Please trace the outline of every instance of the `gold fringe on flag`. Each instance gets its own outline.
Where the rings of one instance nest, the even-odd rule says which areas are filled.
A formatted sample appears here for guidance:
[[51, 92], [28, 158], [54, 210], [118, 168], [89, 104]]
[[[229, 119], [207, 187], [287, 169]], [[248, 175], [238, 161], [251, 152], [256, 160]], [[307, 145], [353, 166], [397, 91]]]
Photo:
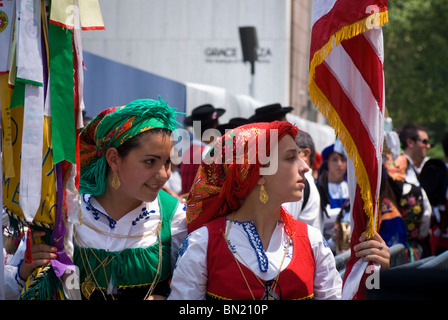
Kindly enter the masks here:
[[[376, 222], [375, 216], [373, 210], [373, 201], [371, 192], [370, 183], [364, 164], [360, 156], [357, 148], [349, 132], [341, 120], [338, 114], [330, 102], [317, 85], [314, 80], [315, 70], [329, 55], [334, 47], [338, 45], [343, 41], [352, 38], [369, 30], [372, 26], [369, 27], [369, 21], [378, 21], [380, 27], [388, 22], [388, 11], [386, 11], [374, 13], [365, 18], [354, 23], [343, 27], [330, 37], [327, 43], [314, 53], [313, 57], [310, 63], [310, 74], [308, 86], [311, 101], [328, 120], [330, 126], [334, 128], [335, 132], [341, 141], [348, 155], [354, 164], [355, 173], [360, 190], [361, 196], [364, 202], [364, 210], [368, 218], [368, 223], [366, 231], [368, 238], [372, 238], [374, 234]], [[378, 209], [378, 202], [376, 208]]]

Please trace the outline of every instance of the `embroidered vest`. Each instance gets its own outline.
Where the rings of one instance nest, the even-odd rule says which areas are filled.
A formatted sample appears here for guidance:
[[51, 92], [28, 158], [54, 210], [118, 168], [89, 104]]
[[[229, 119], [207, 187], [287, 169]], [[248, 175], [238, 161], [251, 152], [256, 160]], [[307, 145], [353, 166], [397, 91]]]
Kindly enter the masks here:
[[[212, 299], [245, 300], [252, 300], [251, 290], [255, 299], [262, 299], [265, 295], [266, 289], [260, 283], [252, 271], [239, 261], [239, 268], [232, 253], [227, 244], [223, 236], [226, 226], [226, 217], [220, 217], [206, 224], [209, 232], [209, 239], [207, 253], [208, 273], [207, 298]], [[295, 233], [293, 239], [293, 257], [288, 265], [279, 275], [278, 282], [275, 286], [275, 294], [271, 294], [281, 299], [288, 300], [313, 298], [313, 285], [315, 265], [314, 259], [308, 235], [306, 223], [294, 220]], [[268, 288], [272, 285], [272, 281], [265, 281], [260, 279]]]
[[[81, 248], [75, 245], [74, 256], [74, 263], [79, 267], [80, 273], [80, 283], [83, 283], [90, 269], [95, 270], [95, 279], [101, 289], [106, 290], [111, 279], [118, 289], [140, 287], [152, 284], [156, 275], [159, 262], [159, 240], [151, 246], [146, 248], [131, 248], [125, 249], [121, 252], [107, 251], [103, 249], [85, 248]], [[162, 261], [158, 276], [159, 283], [160, 282], [169, 278], [171, 271], [171, 222], [178, 205], [178, 200], [161, 189], [158, 198], [162, 222], [161, 231], [162, 253]], [[100, 265], [100, 261], [108, 261], [113, 258], [111, 261], [104, 269]], [[86, 265], [88, 260], [90, 267]]]

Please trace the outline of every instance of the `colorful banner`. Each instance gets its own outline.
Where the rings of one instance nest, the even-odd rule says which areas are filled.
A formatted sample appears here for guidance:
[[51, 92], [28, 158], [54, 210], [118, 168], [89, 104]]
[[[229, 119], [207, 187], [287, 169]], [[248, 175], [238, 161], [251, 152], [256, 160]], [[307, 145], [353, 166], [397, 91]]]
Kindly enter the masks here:
[[[76, 37], [72, 38], [75, 31], [50, 23], [50, 17], [53, 11], [50, 7], [57, 7], [65, 1], [32, 0], [0, 1], [0, 17], [6, 1], [13, 12], [12, 19], [7, 21], [9, 26], [16, 26], [8, 41], [0, 37], [1, 57], [7, 60], [6, 72], [0, 74], [0, 102], [2, 118], [2, 143], [3, 209], [10, 216], [11, 226], [18, 234], [23, 228], [45, 230], [46, 236], [36, 239], [37, 243], [44, 242], [57, 248], [57, 257], [44, 266], [35, 269], [27, 281], [19, 299], [50, 299], [81, 298], [76, 289], [70, 290], [61, 279], [67, 276], [66, 270], [75, 270], [71, 258], [73, 254], [72, 227], [66, 220], [80, 209], [73, 204], [79, 197], [76, 181], [79, 181], [77, 154], [79, 125], [83, 90], [83, 63], [80, 28], [76, 29]], [[83, 9], [79, 9], [77, 0], [72, 0], [70, 4], [75, 13], [73, 18], [78, 22], [83, 19]], [[32, 259], [30, 242], [27, 241], [25, 261]], [[0, 22], [0, 33], [6, 24], [3, 18]], [[98, 5], [97, 1], [86, 1], [93, 5]]]
[[[10, 137], [3, 136], [2, 144], [4, 149], [6, 140], [9, 140], [12, 147], [12, 153], [13, 165], [15, 173], [14, 177], [4, 178], [3, 185], [3, 198], [4, 204], [9, 213], [21, 221], [25, 223], [25, 219], [19, 201], [20, 196], [21, 162], [22, 138], [23, 118], [24, 90], [18, 90], [18, 86], [16, 86], [13, 94], [10, 108], [6, 102], [8, 91], [13, 91], [7, 85], [7, 75], [0, 75], [0, 79], [4, 77], [0, 84], [1, 85], [0, 96], [2, 104], [2, 114], [8, 114], [9, 118], [2, 117], [2, 125], [10, 121], [11, 133]], [[40, 204], [34, 219], [34, 223], [43, 227], [51, 228], [54, 224], [56, 212], [56, 179], [53, 165], [51, 148], [48, 144], [48, 137], [50, 130], [48, 118], [44, 120], [43, 143], [42, 150], [38, 153], [42, 154], [41, 161], [42, 171]], [[5, 104], [2, 103], [5, 99]]]

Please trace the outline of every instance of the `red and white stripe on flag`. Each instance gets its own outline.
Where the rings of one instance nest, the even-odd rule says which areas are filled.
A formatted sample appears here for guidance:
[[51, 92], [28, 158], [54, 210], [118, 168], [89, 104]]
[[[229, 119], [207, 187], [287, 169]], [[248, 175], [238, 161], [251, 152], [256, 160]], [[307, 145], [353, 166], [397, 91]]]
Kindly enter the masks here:
[[[371, 237], [376, 229], [377, 210], [381, 175], [381, 156], [384, 136], [383, 127], [385, 105], [383, 64], [384, 58], [382, 26], [388, 21], [387, 0], [315, 0], [313, 9], [310, 54], [310, 66], [309, 89], [312, 102], [327, 119], [341, 141], [353, 164], [347, 168], [353, 170], [353, 174], [347, 173], [356, 179], [354, 191], [350, 195], [352, 203], [352, 227], [351, 248], [359, 242], [359, 238], [365, 231]], [[367, 265], [354, 256], [354, 250], [346, 266], [342, 298], [347, 299], [360, 298], [359, 286]]]

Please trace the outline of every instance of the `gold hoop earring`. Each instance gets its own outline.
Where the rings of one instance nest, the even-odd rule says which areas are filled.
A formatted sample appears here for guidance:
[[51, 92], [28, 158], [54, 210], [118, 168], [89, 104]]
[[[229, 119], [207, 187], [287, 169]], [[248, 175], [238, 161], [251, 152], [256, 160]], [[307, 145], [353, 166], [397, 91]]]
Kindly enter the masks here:
[[111, 184], [113, 188], [117, 190], [120, 187], [121, 183], [121, 182], [118, 176], [117, 172], [113, 172], [112, 182]]
[[266, 204], [269, 198], [269, 197], [265, 189], [264, 185], [261, 185], [260, 188], [259, 200], [264, 204]]

